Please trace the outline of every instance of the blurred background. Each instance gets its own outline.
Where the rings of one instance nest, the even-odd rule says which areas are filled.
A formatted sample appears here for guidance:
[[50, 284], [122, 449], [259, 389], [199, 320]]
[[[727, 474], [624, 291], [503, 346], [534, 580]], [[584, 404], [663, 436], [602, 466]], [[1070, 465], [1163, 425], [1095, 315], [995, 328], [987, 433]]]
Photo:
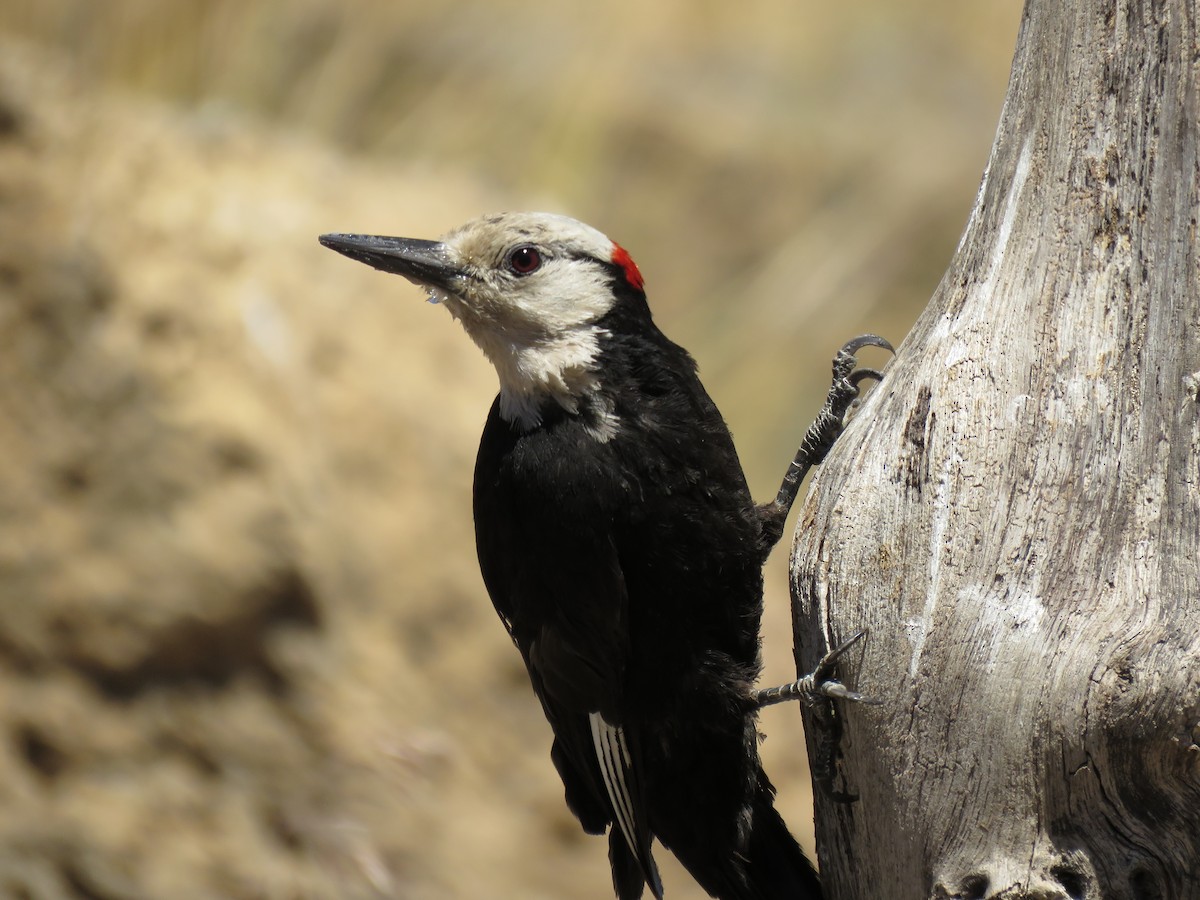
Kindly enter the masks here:
[[[0, 896], [19, 898], [610, 898], [605, 844], [579, 832], [548, 759], [549, 731], [476, 573], [469, 496], [475, 444], [494, 391], [494, 375], [457, 326], [415, 288], [319, 248], [317, 233], [342, 230], [433, 237], [484, 211], [530, 207], [570, 213], [615, 237], [639, 260], [659, 325], [691, 350], [738, 440], [756, 496], [769, 498], [825, 390], [831, 354], [844, 339], [869, 329], [899, 342], [935, 287], [962, 230], [991, 145], [1020, 16], [1018, 0], [638, 2], [299, 0], [1, 0], [0, 5]], [[784, 706], [763, 714], [764, 753], [787, 819], [811, 852], [811, 798], [797, 710]], [[793, 678], [784, 549], [768, 569], [767, 682]], [[701, 892], [660, 853], [670, 897], [697, 898]]]

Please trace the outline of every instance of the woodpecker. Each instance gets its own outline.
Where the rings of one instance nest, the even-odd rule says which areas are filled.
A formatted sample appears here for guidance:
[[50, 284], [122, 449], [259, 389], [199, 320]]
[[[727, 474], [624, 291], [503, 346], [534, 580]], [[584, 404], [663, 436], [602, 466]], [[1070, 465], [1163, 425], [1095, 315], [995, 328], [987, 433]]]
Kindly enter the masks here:
[[486, 422], [475, 466], [473, 503], [478, 557], [487, 592], [521, 657], [554, 735], [551, 757], [565, 787], [565, 801], [586, 832], [607, 835], [615, 894], [622, 900], [663, 893], [651, 846], [654, 839], [670, 849], [708, 894], [729, 900], [821, 897], [817, 875], [774, 807], [774, 788], [759, 763], [757, 709], [796, 694], [861, 699], [828, 677], [839, 646], [814, 676], [781, 689], [759, 691], [763, 566], [807, 468], [827, 452], [861, 380], [880, 373], [855, 367], [853, 352], [866, 344], [891, 347], [870, 334], [849, 342], [835, 361], [835, 388], [772, 504], [753, 503], [728, 427], [699, 380], [693, 357], [662, 334], [652, 319], [639, 269], [625, 250], [596, 229], [567, 217], [541, 213], [506, 213], [478, 218], [436, 241], [350, 234], [323, 234], [322, 245], [419, 285], [458, 320], [497, 370], [500, 388]]

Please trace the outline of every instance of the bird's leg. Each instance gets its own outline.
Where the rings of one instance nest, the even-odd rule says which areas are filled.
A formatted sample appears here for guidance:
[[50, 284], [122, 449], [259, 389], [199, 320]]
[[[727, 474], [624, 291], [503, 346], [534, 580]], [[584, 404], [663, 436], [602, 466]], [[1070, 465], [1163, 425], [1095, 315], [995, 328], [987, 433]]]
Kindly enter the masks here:
[[760, 507], [763, 516], [764, 534], [770, 546], [774, 546], [782, 535], [785, 520], [798, 492], [801, 482], [812, 467], [821, 463], [843, 429], [845, 416], [852, 402], [857, 398], [860, 382], [869, 379], [880, 381], [883, 375], [875, 369], [857, 367], [856, 352], [865, 346], [876, 346], [895, 353], [887, 339], [868, 333], [850, 340], [838, 351], [832, 362], [833, 379], [824, 404], [806, 431], [794, 459], [789, 466], [775, 500]]
[[795, 681], [781, 686], [754, 691], [751, 696], [752, 702], [759, 708], [795, 699], [810, 704], [822, 699], [836, 699], [873, 704], [877, 702], [847, 688], [832, 676], [838, 660], [844, 653], [868, 633], [862, 629], [846, 641], [826, 654], [813, 672]]

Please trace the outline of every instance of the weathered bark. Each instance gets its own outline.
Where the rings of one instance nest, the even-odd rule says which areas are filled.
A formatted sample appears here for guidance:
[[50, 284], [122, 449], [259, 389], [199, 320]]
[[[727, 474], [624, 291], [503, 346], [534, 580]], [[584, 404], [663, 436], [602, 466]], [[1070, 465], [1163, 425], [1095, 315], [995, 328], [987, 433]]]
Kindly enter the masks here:
[[[1200, 284], [1197, 241], [1200, 58], [1196, 0], [1028, 0], [999, 131], [976, 205], [948, 272], [887, 374], [823, 466], [802, 514], [792, 560], [799, 670], [810, 670], [826, 648], [865, 627], [870, 637], [840, 668], [846, 681], [884, 704], [814, 708], [805, 715], [817, 786], [817, 840], [830, 898], [1200, 898]], [[831, 736], [840, 754], [829, 770]]]

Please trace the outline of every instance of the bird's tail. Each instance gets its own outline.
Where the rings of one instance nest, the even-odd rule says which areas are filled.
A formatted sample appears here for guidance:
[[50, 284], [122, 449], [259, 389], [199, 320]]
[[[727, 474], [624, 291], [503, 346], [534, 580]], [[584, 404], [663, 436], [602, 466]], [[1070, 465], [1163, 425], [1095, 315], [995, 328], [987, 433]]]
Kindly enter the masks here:
[[750, 809], [749, 831], [735, 847], [724, 841], [715, 844], [702, 840], [697, 842], [675, 841], [668, 845], [699, 884], [713, 897], [723, 900], [821, 900], [822, 894], [817, 874], [773, 805], [773, 790], [765, 775], [760, 770], [758, 788]]
[[772, 791], [761, 790], [754, 804], [751, 831], [746, 844], [744, 868], [745, 891], [732, 894], [728, 900], [819, 900], [822, 894], [816, 870], [804, 854], [782, 818], [774, 808]]
[[647, 851], [642, 862], [633, 853], [618, 826], [614, 823], [609, 834], [609, 855], [612, 871], [614, 889], [618, 900], [641, 900], [644, 887], [648, 886], [653, 897], [659, 900], [663, 897], [663, 889], [658, 871], [652, 856]]

